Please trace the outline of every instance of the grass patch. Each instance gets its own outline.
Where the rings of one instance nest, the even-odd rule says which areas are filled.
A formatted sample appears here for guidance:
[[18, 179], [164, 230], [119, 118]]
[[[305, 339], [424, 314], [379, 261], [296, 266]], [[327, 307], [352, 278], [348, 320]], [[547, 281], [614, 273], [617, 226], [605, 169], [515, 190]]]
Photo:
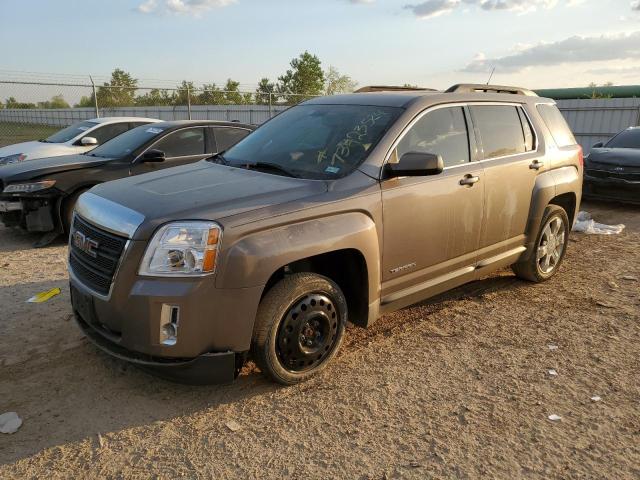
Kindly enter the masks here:
[[62, 127], [35, 124], [31, 124], [7, 122], [0, 122], [0, 147], [17, 143], [45, 138], [60, 130]]

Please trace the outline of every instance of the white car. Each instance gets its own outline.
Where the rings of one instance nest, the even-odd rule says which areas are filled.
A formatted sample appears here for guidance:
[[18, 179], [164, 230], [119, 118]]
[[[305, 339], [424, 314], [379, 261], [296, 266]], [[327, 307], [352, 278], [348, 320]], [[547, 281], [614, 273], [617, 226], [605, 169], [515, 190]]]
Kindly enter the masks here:
[[133, 128], [150, 123], [161, 121], [157, 119], [134, 117], [105, 117], [86, 120], [71, 125], [57, 132], [46, 139], [19, 143], [0, 148], [0, 165], [4, 165], [29, 160], [41, 158], [84, 153], [109, 140]]

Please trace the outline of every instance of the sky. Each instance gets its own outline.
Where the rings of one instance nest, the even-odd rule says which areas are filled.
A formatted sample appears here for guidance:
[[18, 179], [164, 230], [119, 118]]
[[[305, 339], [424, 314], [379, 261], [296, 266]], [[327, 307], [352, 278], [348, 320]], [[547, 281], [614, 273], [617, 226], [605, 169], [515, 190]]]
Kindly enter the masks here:
[[122, 68], [151, 87], [185, 79], [222, 85], [228, 77], [240, 81], [243, 90], [253, 90], [262, 76], [275, 80], [287, 69], [291, 59], [306, 50], [319, 56], [325, 69], [331, 65], [363, 85], [401, 85], [406, 83], [442, 89], [459, 82], [486, 83], [493, 68], [492, 83], [519, 85], [532, 88], [586, 86], [590, 83], [640, 84], [640, 0], [216, 0], [0, 0], [0, 78], [72, 78], [66, 75], [107, 77], [115, 67]]

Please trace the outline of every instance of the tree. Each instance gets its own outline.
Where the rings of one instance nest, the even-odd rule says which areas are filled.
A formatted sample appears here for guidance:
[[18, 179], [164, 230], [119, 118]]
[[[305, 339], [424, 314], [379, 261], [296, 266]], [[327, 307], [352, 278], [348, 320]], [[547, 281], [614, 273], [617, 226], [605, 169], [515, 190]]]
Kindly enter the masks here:
[[225, 103], [224, 95], [222, 91], [217, 87], [215, 83], [209, 84], [204, 84], [202, 93], [198, 97], [198, 103], [204, 105], [221, 105]]
[[[98, 104], [100, 108], [109, 107], [130, 106], [135, 104], [135, 94], [138, 83], [138, 80], [133, 78], [129, 73], [121, 69], [117, 68], [112, 72], [110, 82], [103, 84], [97, 91]], [[92, 104], [93, 102], [93, 93], [90, 98]]]
[[269, 104], [271, 102], [275, 101], [274, 94], [276, 89], [276, 85], [268, 80], [266, 77], [261, 79], [256, 90], [255, 94], [255, 98], [256, 104], [265, 105]]
[[243, 97], [239, 91], [239, 87], [240, 83], [231, 79], [228, 79], [225, 86], [224, 91], [224, 96], [226, 103], [232, 105], [236, 105], [243, 104]]
[[[193, 104], [198, 102], [194, 102], [194, 92], [195, 88], [194, 83], [189, 81], [183, 80], [181, 84], [177, 87], [177, 91], [175, 95], [174, 105], [180, 105], [187, 106], [189, 100]], [[190, 97], [190, 100], [187, 98]]]
[[33, 103], [18, 102], [14, 97], [10, 97], [6, 100], [5, 107], [8, 109], [33, 109], [38, 107]]
[[57, 109], [70, 108], [70, 106], [65, 100], [61, 93], [52, 97], [50, 101], [38, 102], [38, 108], [51, 109]]
[[329, 69], [324, 73], [325, 91], [325, 95], [331, 95], [343, 93], [350, 93], [354, 91], [358, 85], [349, 75], [342, 75], [334, 66], [329, 66]]
[[[325, 81], [320, 59], [306, 51], [297, 58], [294, 58], [290, 63], [291, 69], [288, 69], [285, 74], [279, 77], [279, 83], [277, 87], [278, 93], [283, 94], [288, 103], [297, 103], [309, 97], [322, 94]], [[300, 96], [286, 98], [292, 94], [298, 94]]]
[[157, 89], [152, 89], [143, 95], [136, 97], [135, 101], [136, 105], [143, 106], [170, 106], [175, 104], [176, 98], [175, 92], [168, 93], [170, 92], [165, 89]]

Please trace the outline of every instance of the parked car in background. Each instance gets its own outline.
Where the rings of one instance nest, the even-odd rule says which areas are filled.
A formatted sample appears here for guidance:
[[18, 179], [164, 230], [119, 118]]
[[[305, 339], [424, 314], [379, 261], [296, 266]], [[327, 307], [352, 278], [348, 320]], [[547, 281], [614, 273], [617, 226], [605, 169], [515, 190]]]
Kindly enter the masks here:
[[583, 166], [582, 151], [553, 100], [540, 98], [528, 90], [493, 85], [456, 85], [446, 92], [382, 91], [316, 98], [282, 112], [232, 148], [206, 161], [173, 169], [171, 177], [158, 173], [101, 184], [79, 198], [70, 237], [69, 267], [73, 310], [81, 330], [99, 347], [117, 357], [150, 368], [167, 377], [198, 382], [229, 382], [235, 378], [249, 351], [263, 373], [284, 385], [300, 382], [321, 371], [336, 354], [343, 340], [346, 321], [365, 327], [383, 315], [509, 266], [523, 279], [541, 283], [559, 272], [581, 197]]
[[14, 144], [0, 148], [0, 165], [3, 165], [41, 158], [83, 153], [92, 149], [133, 128], [143, 125], [161, 121], [156, 119], [132, 117], [102, 117], [78, 122], [59, 131], [45, 139]]
[[583, 193], [586, 198], [609, 200], [640, 204], [640, 126], [638, 127], [630, 127], [622, 131], [605, 143], [598, 143], [593, 146], [589, 154], [585, 159], [585, 169]]
[[0, 166], [0, 219], [6, 226], [19, 226], [31, 232], [52, 232], [39, 243], [44, 245], [64, 231], [68, 232], [75, 203], [82, 193], [97, 184], [124, 177], [146, 173], [198, 161], [230, 147], [254, 130], [255, 126], [231, 122], [203, 121], [172, 121], [140, 126], [123, 133], [89, 152], [82, 154], [40, 159]]

